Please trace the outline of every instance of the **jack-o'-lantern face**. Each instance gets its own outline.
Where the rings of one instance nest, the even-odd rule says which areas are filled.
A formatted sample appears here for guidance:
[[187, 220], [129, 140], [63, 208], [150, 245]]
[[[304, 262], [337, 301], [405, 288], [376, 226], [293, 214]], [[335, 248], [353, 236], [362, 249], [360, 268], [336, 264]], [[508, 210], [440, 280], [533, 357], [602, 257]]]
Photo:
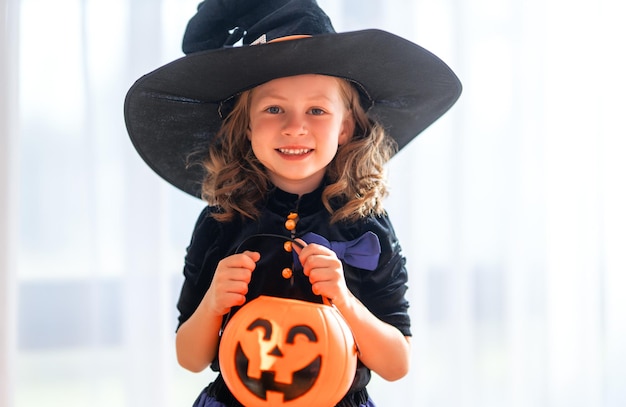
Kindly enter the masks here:
[[223, 334], [219, 355], [221, 371], [226, 383], [235, 397], [246, 406], [290, 406], [333, 405], [341, 399], [352, 382], [356, 366], [356, 350], [351, 332], [334, 308], [329, 306], [288, 299], [261, 296], [240, 309], [232, 318]]
[[321, 363], [320, 347], [317, 336], [312, 327], [305, 325], [298, 325], [288, 328], [286, 332], [281, 326], [272, 324], [271, 320], [260, 318], [253, 321], [247, 328], [248, 333], [240, 340], [235, 356], [238, 376], [247, 388], [261, 398], [267, 399], [266, 391], [276, 391], [282, 393], [285, 401], [293, 400], [310, 390], [318, 376]]

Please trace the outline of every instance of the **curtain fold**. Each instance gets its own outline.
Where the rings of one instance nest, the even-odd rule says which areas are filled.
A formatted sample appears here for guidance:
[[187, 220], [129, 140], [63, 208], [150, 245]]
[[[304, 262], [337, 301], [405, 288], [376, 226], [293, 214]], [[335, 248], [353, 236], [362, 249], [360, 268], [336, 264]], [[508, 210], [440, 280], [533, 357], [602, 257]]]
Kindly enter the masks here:
[[15, 352], [17, 344], [16, 325], [16, 258], [15, 254], [17, 247], [15, 240], [17, 229], [15, 215], [17, 207], [16, 156], [18, 151], [16, 114], [18, 110], [17, 81], [18, 30], [19, 2], [11, 0], [3, 0], [0, 4], [0, 19], [3, 23], [0, 32], [0, 86], [3, 94], [0, 98], [0, 405], [13, 405], [14, 398], [15, 376], [13, 368], [15, 364]]

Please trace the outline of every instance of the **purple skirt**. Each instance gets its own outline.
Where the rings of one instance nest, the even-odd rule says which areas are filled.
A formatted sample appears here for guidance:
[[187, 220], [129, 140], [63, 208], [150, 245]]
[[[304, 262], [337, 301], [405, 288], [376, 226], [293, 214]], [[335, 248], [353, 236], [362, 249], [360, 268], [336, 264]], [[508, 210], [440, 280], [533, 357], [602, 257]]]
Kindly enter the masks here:
[[207, 395], [205, 391], [203, 391], [193, 404], [193, 407], [226, 407], [226, 405], [216, 400], [212, 397]]
[[[207, 395], [205, 391], [203, 391], [194, 403], [192, 407], [226, 407], [226, 405], [216, 400], [212, 397]], [[366, 404], [361, 404], [360, 407], [376, 407], [374, 403], [369, 398]]]

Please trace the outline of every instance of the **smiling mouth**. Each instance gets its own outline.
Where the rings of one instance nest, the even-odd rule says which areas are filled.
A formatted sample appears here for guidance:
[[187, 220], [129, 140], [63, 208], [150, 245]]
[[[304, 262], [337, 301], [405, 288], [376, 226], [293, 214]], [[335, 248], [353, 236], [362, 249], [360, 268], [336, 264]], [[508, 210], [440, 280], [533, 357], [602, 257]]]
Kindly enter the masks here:
[[243, 351], [240, 343], [238, 343], [235, 355], [235, 364], [238, 376], [242, 383], [248, 390], [261, 399], [267, 400], [267, 391], [283, 393], [285, 402], [296, 399], [311, 390], [317, 379], [320, 373], [321, 365], [321, 355], [316, 356], [310, 364], [299, 370], [292, 373], [292, 383], [280, 383], [275, 380], [275, 372], [271, 371], [261, 371], [261, 378], [253, 378], [248, 376], [248, 370], [249, 360]]
[[300, 149], [293, 149], [279, 148], [278, 151], [283, 154], [288, 155], [294, 156], [303, 155], [310, 153], [313, 149], [298, 148]]

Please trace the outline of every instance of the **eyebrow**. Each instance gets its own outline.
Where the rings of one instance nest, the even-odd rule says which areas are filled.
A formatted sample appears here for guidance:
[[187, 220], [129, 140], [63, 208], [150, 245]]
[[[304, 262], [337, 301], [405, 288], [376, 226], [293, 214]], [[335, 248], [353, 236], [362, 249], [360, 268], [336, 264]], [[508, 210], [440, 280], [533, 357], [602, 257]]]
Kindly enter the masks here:
[[[271, 92], [261, 95], [257, 95], [258, 100], [262, 100], [268, 98], [284, 101], [288, 101], [290, 98]], [[310, 96], [306, 96], [306, 100], [313, 100], [313, 101], [322, 99], [330, 102], [334, 102], [334, 99], [322, 93], [316, 94]]]

